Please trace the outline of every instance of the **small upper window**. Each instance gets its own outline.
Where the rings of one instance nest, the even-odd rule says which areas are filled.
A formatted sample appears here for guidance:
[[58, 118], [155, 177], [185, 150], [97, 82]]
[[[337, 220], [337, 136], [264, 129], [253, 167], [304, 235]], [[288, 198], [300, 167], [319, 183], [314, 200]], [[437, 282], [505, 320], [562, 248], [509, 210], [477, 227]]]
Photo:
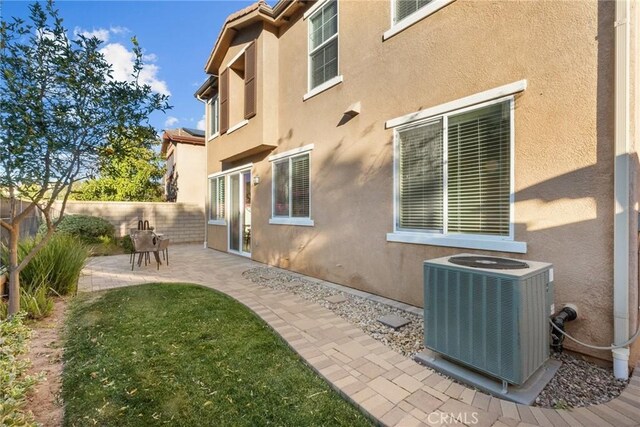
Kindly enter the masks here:
[[309, 88], [312, 89], [333, 78], [338, 76], [338, 7], [337, 0], [330, 0], [312, 15], [311, 14], [309, 25], [309, 67], [310, 71], [309, 82]]
[[394, 9], [394, 23], [398, 23], [398, 22], [411, 15], [420, 9], [424, 7], [434, 0], [395, 0]]
[[208, 109], [208, 116], [209, 120], [207, 130], [210, 139], [219, 133], [219, 106], [218, 95], [214, 95], [207, 103]]

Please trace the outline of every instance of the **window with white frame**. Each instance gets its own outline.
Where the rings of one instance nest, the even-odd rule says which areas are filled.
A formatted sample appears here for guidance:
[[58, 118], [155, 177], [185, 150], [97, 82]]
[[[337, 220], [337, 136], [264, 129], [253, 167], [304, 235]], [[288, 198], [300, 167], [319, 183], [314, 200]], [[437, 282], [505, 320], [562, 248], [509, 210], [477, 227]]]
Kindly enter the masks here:
[[220, 124], [219, 115], [219, 105], [218, 94], [209, 99], [207, 104], [208, 108], [208, 116], [209, 120], [208, 125], [209, 138], [211, 138], [219, 133], [219, 122]]
[[310, 90], [333, 78], [338, 76], [338, 7], [337, 0], [329, 0], [309, 17], [309, 88]]
[[210, 178], [209, 181], [210, 198], [209, 221], [216, 221], [221, 222], [225, 220], [225, 176], [217, 176], [219, 177]]
[[394, 9], [394, 23], [398, 23], [400, 21], [416, 12], [420, 9], [426, 6], [434, 0], [392, 0]]
[[273, 195], [272, 218], [310, 218], [309, 157], [309, 153], [297, 155], [273, 161]]
[[512, 117], [513, 97], [495, 102], [448, 113], [420, 123], [397, 129], [395, 134], [397, 151], [396, 166], [396, 230], [448, 235], [476, 235], [503, 238], [511, 236], [511, 183]]

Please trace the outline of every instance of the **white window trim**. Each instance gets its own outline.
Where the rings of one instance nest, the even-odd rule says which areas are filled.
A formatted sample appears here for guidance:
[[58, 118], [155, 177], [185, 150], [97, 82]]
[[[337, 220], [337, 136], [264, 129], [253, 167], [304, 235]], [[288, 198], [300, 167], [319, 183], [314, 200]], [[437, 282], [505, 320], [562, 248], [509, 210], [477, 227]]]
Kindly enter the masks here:
[[303, 101], [305, 101], [343, 82], [343, 76], [339, 75], [334, 77], [319, 85], [312, 89], [303, 96]]
[[248, 170], [253, 168], [253, 163], [249, 163], [244, 165], [218, 172], [213, 173], [208, 175], [207, 178], [214, 178], [219, 176], [232, 174], [232, 173], [244, 170]]
[[286, 225], [305, 226], [314, 227], [314, 221], [309, 218], [301, 218], [293, 217], [295, 218], [283, 217], [273, 217], [269, 219], [269, 224], [274, 225]]
[[268, 157], [268, 161], [272, 162], [288, 157], [290, 157], [310, 151], [314, 149], [314, 144], [308, 144], [308, 145], [273, 155]]
[[319, 0], [314, 3], [313, 6], [308, 9], [303, 15], [303, 20], [306, 20], [320, 8], [324, 6], [324, 4], [329, 0]]
[[[311, 218], [312, 207], [311, 194], [311, 180], [309, 176], [309, 217], [274, 216], [275, 185], [274, 172], [276, 163], [287, 158], [291, 166], [290, 158], [297, 157], [308, 153], [314, 148], [314, 144], [308, 144], [308, 145], [270, 156], [267, 161], [271, 162], [272, 176], [271, 207], [271, 216], [269, 220], [269, 224], [276, 225], [314, 226], [314, 222]], [[292, 177], [291, 173], [291, 169], [289, 169], [289, 178], [290, 182], [289, 187], [291, 190], [291, 181]], [[309, 154], [309, 175], [311, 171], [311, 157]], [[289, 215], [291, 215], [291, 208], [292, 202], [290, 199]]]
[[449, 102], [431, 107], [386, 121], [385, 126], [386, 129], [392, 128], [441, 115], [447, 113], [480, 104], [489, 101], [522, 92], [527, 89], [527, 80], [523, 79], [518, 81]]
[[[515, 127], [515, 97], [511, 95], [481, 103], [476, 103], [460, 109], [448, 110], [437, 115], [426, 117], [421, 120], [414, 120], [409, 125], [397, 128], [394, 132], [393, 189], [393, 232], [386, 235], [387, 241], [427, 245], [489, 250], [506, 252], [521, 253], [527, 253], [527, 243], [514, 240], [515, 207], [514, 192]], [[398, 132], [405, 128], [415, 126], [422, 123], [442, 118], [445, 133], [442, 137], [446, 138], [448, 115], [457, 114], [503, 102], [508, 100], [510, 104], [510, 207], [510, 213], [509, 236], [496, 236], [465, 234], [445, 234], [444, 229], [442, 233], [421, 232], [398, 229], [399, 205], [398, 177], [399, 169], [399, 155]], [[448, 214], [445, 203], [443, 212], [445, 228]], [[446, 171], [443, 171], [445, 183], [443, 181], [444, 195], [446, 201]], [[446, 144], [445, 145], [443, 156], [446, 156]]]
[[247, 43], [233, 58], [229, 61], [228, 62], [224, 68], [228, 68], [232, 66], [242, 55], [244, 55], [250, 43]]
[[[303, 97], [303, 101], [304, 101], [342, 82], [342, 75], [340, 74], [330, 79], [315, 87], [311, 87], [311, 54], [335, 39], [338, 39], [337, 54], [336, 60], [338, 73], [340, 69], [340, 58], [339, 35], [340, 12], [339, 11], [339, 1], [335, 0], [337, 9], [336, 20], [336, 33], [331, 37], [315, 48], [312, 53], [310, 31], [310, 21], [307, 25], [307, 41], [308, 45], [307, 54], [308, 71], [307, 80], [308, 84], [307, 85], [308, 91]], [[327, 2], [333, 0], [322, 0], [309, 10], [307, 17], [310, 17], [321, 10], [325, 6]]]
[[245, 119], [240, 122], [230, 127], [226, 132], [227, 135], [232, 133], [247, 125], [249, 122], [249, 120]]
[[388, 39], [408, 28], [423, 19], [431, 15], [456, 0], [435, 0], [418, 10], [412, 14], [397, 22], [395, 22], [395, 6], [396, 0], [391, 0], [391, 28], [383, 33], [383, 41]]
[[448, 235], [439, 235], [424, 233], [397, 231], [386, 235], [387, 242], [395, 242], [415, 244], [438, 246], [496, 251], [515, 253], [527, 253], [527, 242], [486, 239], [469, 236], [459, 237]]

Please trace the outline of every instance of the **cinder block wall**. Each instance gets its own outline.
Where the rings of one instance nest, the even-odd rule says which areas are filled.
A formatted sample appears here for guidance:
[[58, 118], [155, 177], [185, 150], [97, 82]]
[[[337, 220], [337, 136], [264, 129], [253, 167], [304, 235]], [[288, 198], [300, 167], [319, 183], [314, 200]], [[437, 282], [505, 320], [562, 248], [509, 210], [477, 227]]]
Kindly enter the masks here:
[[[205, 222], [204, 207], [189, 203], [143, 202], [99, 202], [69, 201], [66, 206], [65, 215], [78, 214], [97, 216], [106, 219], [115, 226], [116, 237], [121, 237], [129, 233], [129, 229], [136, 228], [139, 220], [147, 220], [157, 233], [161, 233], [170, 238], [172, 243], [204, 242], [204, 232]], [[54, 206], [59, 209], [61, 205]]]

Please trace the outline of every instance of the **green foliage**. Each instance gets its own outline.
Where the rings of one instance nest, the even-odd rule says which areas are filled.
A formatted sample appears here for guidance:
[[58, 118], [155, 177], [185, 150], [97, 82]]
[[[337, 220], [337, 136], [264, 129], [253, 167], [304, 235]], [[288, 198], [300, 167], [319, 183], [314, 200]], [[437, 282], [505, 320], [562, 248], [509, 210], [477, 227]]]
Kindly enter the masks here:
[[106, 156], [102, 163], [98, 178], [85, 181], [77, 185], [70, 197], [77, 200], [126, 201], [162, 201], [163, 190], [160, 183], [164, 173], [163, 165], [160, 157], [151, 148], [141, 145], [126, 148], [122, 157]]
[[[107, 239], [112, 239], [115, 231], [114, 226], [106, 220], [100, 217], [85, 215], [65, 215], [56, 228], [57, 232], [67, 233], [88, 243], [102, 243]], [[46, 233], [46, 224], [42, 224], [39, 229], [39, 233]]]
[[[131, 40], [133, 60], [132, 74], [123, 80], [115, 80], [112, 67], [101, 52], [102, 42], [96, 38], [73, 34], [64, 27], [62, 18], [51, 0], [45, 3], [36, 1], [31, 5], [29, 19], [14, 18], [0, 23], [0, 188], [7, 191], [13, 203], [20, 198], [29, 201], [22, 212], [13, 212], [7, 221], [10, 234], [10, 247], [14, 250], [18, 240], [17, 226], [35, 209], [39, 210], [49, 223], [52, 214], [50, 201], [58, 199], [66, 200], [74, 184], [95, 176], [106, 154], [115, 157], [121, 156], [129, 142], [150, 141], [156, 138], [156, 130], [148, 123], [151, 113], [168, 110], [167, 96], [153, 92], [150, 86], [142, 82], [143, 50], [134, 36]], [[13, 314], [19, 310], [19, 285], [12, 277], [10, 285], [11, 295], [9, 311]], [[9, 265], [11, 271], [19, 271], [25, 264]]]
[[27, 393], [31, 390], [41, 377], [26, 375], [30, 365], [30, 361], [22, 356], [29, 350], [27, 345], [32, 331], [23, 324], [23, 315], [15, 315], [10, 320], [0, 321], [0, 426], [35, 426], [32, 416], [23, 412], [23, 408]]
[[[52, 311], [54, 307], [54, 303], [53, 299], [49, 294], [50, 289], [49, 289], [45, 282], [42, 285], [34, 288], [21, 288], [20, 311], [24, 313], [27, 318], [34, 320], [38, 320], [47, 317]], [[7, 318], [8, 306], [7, 302], [3, 300], [0, 303], [0, 319], [4, 320]]]
[[128, 234], [122, 238], [121, 244], [123, 248], [126, 253], [130, 253], [134, 252], [134, 249], [133, 242], [130, 235]]
[[[55, 294], [64, 295], [75, 293], [80, 274], [88, 256], [88, 251], [86, 245], [76, 238], [66, 233], [56, 233], [23, 269], [20, 273], [22, 288], [30, 295], [34, 295], [43, 287]], [[27, 239], [20, 242], [18, 249], [18, 255], [20, 260], [30, 252], [37, 243], [37, 239]], [[7, 248], [3, 247], [1, 253], [3, 261], [7, 259], [8, 255]]]
[[65, 425], [86, 426], [156, 426], [165, 424], [179, 426], [202, 425], [267, 426], [363, 426], [371, 424], [358, 410], [346, 402], [307, 366], [300, 359], [270, 328], [243, 305], [224, 295], [199, 286], [155, 283], [109, 291], [101, 294], [79, 296], [71, 305], [67, 320], [62, 396], [65, 403]]

